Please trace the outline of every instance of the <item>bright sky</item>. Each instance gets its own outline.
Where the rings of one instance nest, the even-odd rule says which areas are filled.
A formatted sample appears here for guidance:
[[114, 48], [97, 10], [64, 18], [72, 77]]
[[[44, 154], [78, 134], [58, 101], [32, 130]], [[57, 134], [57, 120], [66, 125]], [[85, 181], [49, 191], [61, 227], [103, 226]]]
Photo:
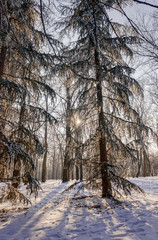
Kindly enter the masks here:
[[[156, 8], [151, 7], [143, 4], [134, 3], [130, 5], [129, 5], [125, 8], [124, 9], [124, 10], [128, 16], [129, 17], [134, 20], [135, 19], [141, 14], [145, 14], [146, 16], [146, 17], [153, 13], [155, 10], [156, 12]], [[117, 12], [115, 11], [110, 13], [111, 18], [115, 21], [124, 21], [122, 22], [126, 21], [126, 18], [122, 16]], [[158, 0], [142, 0], [143, 2], [147, 2], [151, 4], [154, 4], [158, 6]], [[158, 12], [158, 9], [157, 10]]]

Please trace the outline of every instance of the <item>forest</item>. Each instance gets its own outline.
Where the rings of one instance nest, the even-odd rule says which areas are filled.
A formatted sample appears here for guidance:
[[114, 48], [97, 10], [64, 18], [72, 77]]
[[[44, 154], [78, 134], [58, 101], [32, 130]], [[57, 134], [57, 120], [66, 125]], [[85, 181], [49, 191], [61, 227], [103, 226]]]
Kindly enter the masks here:
[[[153, 1], [121, 0], [69, 0], [65, 1], [41, 0], [0, 0], [0, 182], [5, 183], [1, 200], [7, 199], [14, 200], [20, 199], [25, 201], [26, 197], [19, 190], [22, 183], [30, 189], [31, 193], [40, 191], [40, 183], [50, 179], [61, 180], [65, 183], [75, 179], [79, 183], [83, 182], [93, 188], [99, 189], [102, 197], [111, 198], [117, 198], [122, 190], [126, 194], [130, 194], [132, 190], [143, 191], [138, 185], [128, 179], [131, 177], [137, 177], [158, 176], [158, 153], [157, 149], [158, 133], [158, 77], [157, 73], [158, 49], [157, 30], [158, 20], [158, 5]], [[148, 15], [138, 15], [135, 19], [130, 16], [128, 9], [135, 5], [135, 12], [139, 7], [150, 11]]]

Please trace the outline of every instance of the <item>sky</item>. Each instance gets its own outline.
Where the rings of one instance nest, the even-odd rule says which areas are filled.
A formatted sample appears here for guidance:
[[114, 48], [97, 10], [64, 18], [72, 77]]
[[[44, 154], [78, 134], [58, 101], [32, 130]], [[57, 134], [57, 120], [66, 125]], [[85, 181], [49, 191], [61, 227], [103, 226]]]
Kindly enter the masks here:
[[[128, 5], [128, 6], [124, 8], [124, 10], [128, 17], [132, 19], [132, 20], [137, 19], [140, 15], [144, 14], [147, 18], [151, 16], [149, 15], [152, 14], [155, 10], [156, 12], [156, 9], [152, 7], [142, 4], [134, 3], [133, 3], [131, 4]], [[110, 13], [111, 18], [115, 21], [115, 20], [123, 22], [126, 22], [127, 20], [127, 19], [117, 12], [115, 11], [114, 11]], [[151, 4], [154, 4], [158, 6], [158, 0], [143, 0], [143, 2], [147, 2]]]

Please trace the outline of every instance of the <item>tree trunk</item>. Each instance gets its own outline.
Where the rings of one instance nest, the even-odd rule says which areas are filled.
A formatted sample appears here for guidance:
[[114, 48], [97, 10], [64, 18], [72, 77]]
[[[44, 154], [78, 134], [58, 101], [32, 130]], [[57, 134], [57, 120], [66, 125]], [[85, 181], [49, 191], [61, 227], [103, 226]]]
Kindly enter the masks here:
[[0, 55], [0, 77], [2, 77], [4, 72], [5, 62], [6, 55], [7, 49], [7, 47], [2, 45]]
[[2, 45], [1, 43], [0, 59], [0, 77], [2, 77], [4, 73], [5, 65], [6, 55], [7, 51], [6, 40], [7, 42], [6, 38], [8, 33], [10, 32], [10, 23], [11, 19], [8, 18], [8, 22], [7, 25], [8, 23], [7, 29], [3, 29], [4, 27], [2, 23], [3, 22], [2, 18], [3, 20], [3, 11], [1, 7], [0, 8], [0, 31], [4, 31], [2, 30], [6, 31], [7, 34], [5, 34], [5, 35], [1, 37]]
[[65, 182], [69, 181], [70, 179], [70, 158], [68, 154], [68, 151], [70, 151], [66, 149], [65, 157], [64, 160], [63, 173], [63, 177], [62, 181]]
[[74, 165], [71, 165], [71, 169], [70, 167], [71, 173], [71, 180], [74, 180]]
[[[0, 59], [0, 78], [2, 78], [4, 73], [5, 68], [6, 56], [7, 52], [6, 39], [6, 35], [5, 35], [1, 37], [1, 42]], [[5, 120], [7, 115], [7, 106], [8, 104], [5, 99], [1, 98], [2, 97], [0, 94], [0, 117], [1, 117]], [[6, 178], [7, 177], [6, 172], [6, 162], [4, 157], [3, 159], [3, 149], [0, 148], [0, 160], [3, 167], [2, 171], [1, 172], [1, 176], [2, 178]], [[0, 31], [4, 32], [3, 31], [2, 16], [3, 11], [1, 7], [0, 8]], [[0, 123], [0, 131], [1, 129], [4, 133], [5, 131], [5, 121], [3, 121], [1, 122]], [[8, 29], [6, 29], [9, 34], [10, 28], [10, 24], [8, 24]]]
[[143, 170], [143, 177], [150, 176], [151, 170], [151, 168], [149, 158], [146, 151], [144, 149], [143, 154], [143, 159], [144, 163]]
[[64, 159], [63, 174], [62, 181], [65, 182], [69, 181], [70, 179], [70, 167], [71, 151], [71, 99], [69, 83], [69, 78], [67, 81], [66, 91], [67, 97], [67, 101], [66, 118], [66, 141], [65, 154]]
[[[22, 98], [22, 102], [20, 112], [19, 123], [18, 136], [21, 142], [22, 140], [23, 142], [23, 130], [22, 130], [24, 126], [25, 112], [26, 97], [26, 93], [25, 93]], [[21, 168], [22, 166], [21, 161], [19, 156], [17, 156], [14, 160], [14, 167], [13, 174], [13, 178], [15, 178], [15, 180], [12, 185], [16, 188], [18, 188], [20, 184], [20, 178]], [[26, 83], [23, 83], [24, 87], [26, 87], [25, 84]]]
[[101, 133], [99, 141], [100, 153], [101, 172], [102, 186], [102, 197], [106, 197], [110, 198], [112, 195], [112, 191], [111, 184], [108, 174], [107, 169], [107, 165], [108, 161], [107, 157], [106, 144], [104, 134]]
[[43, 160], [42, 171], [42, 182], [46, 182], [47, 176], [47, 153], [46, 144], [45, 147], [45, 151]]
[[76, 180], [79, 180], [79, 168], [76, 164]]
[[[0, 78], [3, 77], [5, 66], [6, 55], [7, 51], [7, 47], [5, 45], [5, 36], [4, 38], [3, 36], [1, 45], [0, 58]], [[0, 103], [1, 107], [0, 111], [0, 115], [5, 119], [6, 113], [6, 103], [4, 99], [0, 99]], [[1, 12], [2, 10], [0, 9], [0, 32], [2, 29], [2, 16], [1, 18], [2, 12]], [[5, 127], [5, 123], [3, 122], [0, 123], [0, 129], [1, 127], [4, 132]]]
[[[0, 77], [2, 77], [4, 72], [5, 65], [5, 61], [6, 57], [7, 49], [5, 42], [6, 42], [6, 36], [2, 36], [1, 39], [2, 41], [0, 55]], [[4, 30], [3, 29], [2, 20], [2, 17], [3, 19], [2, 14], [3, 11], [0, 6], [0, 31]], [[8, 22], [8, 29], [5, 30], [9, 33], [10, 29], [10, 25]]]
[[105, 129], [104, 112], [103, 105], [102, 86], [102, 78], [101, 73], [102, 71], [100, 61], [99, 47], [98, 40], [97, 24], [96, 19], [95, 6], [97, 9], [97, 5], [95, 1], [93, 1], [93, 10], [94, 26], [94, 30], [93, 30], [95, 41], [91, 40], [94, 47], [94, 53], [95, 69], [96, 89], [97, 93], [97, 97], [98, 117], [98, 122], [99, 120], [98, 127], [99, 144], [100, 160], [100, 168], [102, 184], [102, 197], [106, 197], [110, 198], [112, 195], [112, 191], [111, 182], [109, 178], [107, 169], [108, 159], [106, 147], [106, 138]]
[[140, 176], [140, 172], [142, 164], [142, 151], [140, 148], [140, 152], [137, 153], [138, 165], [137, 174], [136, 172], [136, 177], [139, 177]]
[[82, 163], [82, 159], [80, 162], [80, 181], [84, 180], [83, 179], [83, 172]]
[[[43, 160], [42, 171], [42, 182], [46, 182], [47, 176], [47, 161], [48, 145], [48, 120], [46, 115], [45, 120], [45, 134], [44, 143], [45, 151]], [[46, 108], [46, 112], [48, 112], [48, 95], [45, 95]]]
[[95, 48], [95, 58], [96, 74], [96, 78], [97, 84], [96, 82], [97, 94], [97, 98], [98, 112], [99, 124], [98, 128], [99, 132], [99, 143], [100, 157], [101, 171], [102, 189], [102, 197], [106, 197], [110, 198], [112, 194], [112, 189], [110, 180], [108, 174], [107, 168], [108, 160], [106, 146], [105, 127], [104, 115], [103, 106], [102, 86], [102, 82], [100, 74], [100, 63], [98, 50], [99, 49]]

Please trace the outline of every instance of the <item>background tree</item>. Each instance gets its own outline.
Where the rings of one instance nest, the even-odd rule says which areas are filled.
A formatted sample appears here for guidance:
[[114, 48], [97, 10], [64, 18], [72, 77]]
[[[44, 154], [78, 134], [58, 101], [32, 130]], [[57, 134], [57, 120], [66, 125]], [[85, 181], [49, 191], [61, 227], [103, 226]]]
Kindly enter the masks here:
[[[157, 101], [158, 86], [157, 73], [157, 69], [158, 43], [157, 38], [158, 34], [157, 29], [157, 23], [158, 18], [157, 11], [153, 11], [153, 12], [150, 16], [150, 21], [143, 15], [139, 16], [139, 19], [137, 19], [138, 32], [140, 33], [141, 43], [141, 44], [137, 49], [136, 53], [139, 58], [139, 69], [138, 69], [141, 74], [139, 78], [140, 83], [144, 89], [145, 99], [143, 103], [144, 106], [141, 105], [140, 110], [143, 114], [143, 118], [147, 125], [151, 127], [155, 133], [156, 135], [157, 133], [157, 115], [158, 111], [157, 106], [158, 106]], [[153, 140], [151, 136], [149, 136], [148, 141], [151, 145], [147, 144], [150, 146], [148, 153], [150, 159], [152, 163], [151, 166], [151, 170], [153, 173], [153, 167], [154, 169], [156, 165], [155, 161], [152, 161], [152, 158], [155, 159], [157, 154], [157, 147]]]

